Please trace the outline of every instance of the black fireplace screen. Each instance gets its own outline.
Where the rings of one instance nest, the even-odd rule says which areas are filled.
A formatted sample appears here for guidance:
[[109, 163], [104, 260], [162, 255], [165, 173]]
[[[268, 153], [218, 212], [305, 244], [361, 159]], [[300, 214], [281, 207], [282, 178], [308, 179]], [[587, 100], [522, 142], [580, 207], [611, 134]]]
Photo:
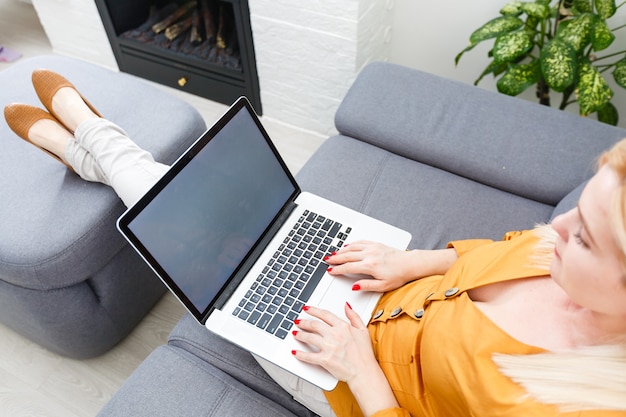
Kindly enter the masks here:
[[233, 103], [239, 95], [247, 95], [258, 113], [262, 113], [248, 5], [246, 0], [95, 0], [120, 70], [127, 72], [179, 89], [227, 104]]

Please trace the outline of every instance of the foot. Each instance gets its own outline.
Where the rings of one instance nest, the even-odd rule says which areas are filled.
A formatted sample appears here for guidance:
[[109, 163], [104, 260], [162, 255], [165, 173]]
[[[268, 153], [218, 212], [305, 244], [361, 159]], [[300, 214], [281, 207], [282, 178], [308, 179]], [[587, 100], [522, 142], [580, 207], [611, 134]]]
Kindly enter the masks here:
[[39, 108], [25, 104], [15, 103], [5, 107], [4, 112], [5, 118], [9, 127], [21, 138], [39, 148], [64, 164], [70, 169], [73, 170], [67, 162], [65, 155], [66, 149], [68, 145], [68, 141], [73, 140], [72, 134], [66, 129], [51, 115], [47, 112]]
[[45, 150], [51, 152], [67, 165], [69, 165], [65, 156], [67, 146], [70, 140], [74, 140], [71, 132], [70, 132], [57, 122], [47, 119], [40, 119], [32, 125], [28, 132], [28, 138], [31, 142]]
[[49, 70], [43, 69], [38, 69], [32, 72], [32, 82], [39, 99], [49, 112], [59, 120], [69, 131], [74, 132], [80, 123], [88, 118], [102, 116], [80, 93], [73, 84], [61, 75]]
[[99, 116], [95, 114], [89, 106], [85, 102], [78, 92], [73, 87], [62, 87], [56, 92], [52, 98], [52, 109], [59, 120], [72, 132], [76, 131], [77, 127], [84, 121], [90, 118], [98, 118]]

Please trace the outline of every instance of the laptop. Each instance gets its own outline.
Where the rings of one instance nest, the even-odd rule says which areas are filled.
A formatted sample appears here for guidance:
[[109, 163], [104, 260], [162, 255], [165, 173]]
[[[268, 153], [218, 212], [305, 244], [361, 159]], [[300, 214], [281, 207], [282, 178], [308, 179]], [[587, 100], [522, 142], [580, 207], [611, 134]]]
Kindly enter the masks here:
[[381, 294], [350, 290], [353, 282], [360, 277], [346, 276], [334, 277], [328, 274], [324, 257], [351, 241], [363, 239], [378, 241], [405, 250], [411, 238], [408, 232], [312, 194], [301, 191], [246, 98], [242, 96], [175, 162], [164, 176], [135, 204], [118, 219], [117, 228], [191, 314], [210, 331], [325, 390], [332, 390], [338, 381], [321, 367], [299, 362], [291, 353], [292, 349], [309, 350], [313, 348], [296, 341], [292, 334], [293, 319], [306, 316], [302, 309], [305, 304], [327, 309], [345, 319], [344, 306], [347, 301], [366, 323]]

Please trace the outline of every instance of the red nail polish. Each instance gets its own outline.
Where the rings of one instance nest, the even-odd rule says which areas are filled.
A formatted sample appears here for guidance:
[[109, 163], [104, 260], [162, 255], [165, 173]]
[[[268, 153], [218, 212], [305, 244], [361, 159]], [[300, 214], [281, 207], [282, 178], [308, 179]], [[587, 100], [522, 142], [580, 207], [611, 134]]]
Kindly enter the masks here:
[[346, 302], [346, 304], [351, 311], [352, 309], [352, 308], [350, 304], [348, 303], [350, 302]]
[[334, 268], [330, 267], [327, 269], [327, 272], [331, 272], [333, 269]]
[[326, 256], [322, 259], [325, 261], [329, 260], [331, 258], [328, 256]]
[[331, 254], [331, 256], [333, 256], [337, 254], [336, 250], [335, 252], [334, 250]]
[[293, 331], [292, 332], [293, 336], [295, 336], [299, 333], [297, 332], [299, 331], [295, 330]]
[[310, 307], [305, 305], [302, 309], [303, 311], [307, 311], [311, 308]]
[[292, 350], [291, 353], [292, 355], [296, 355], [296, 350]]
[[357, 291], [361, 289], [360, 285], [359, 284], [355, 284], [352, 286], [352, 290], [355, 291]]
[[294, 324], [299, 325], [301, 321], [300, 319], [295, 319], [294, 322]]

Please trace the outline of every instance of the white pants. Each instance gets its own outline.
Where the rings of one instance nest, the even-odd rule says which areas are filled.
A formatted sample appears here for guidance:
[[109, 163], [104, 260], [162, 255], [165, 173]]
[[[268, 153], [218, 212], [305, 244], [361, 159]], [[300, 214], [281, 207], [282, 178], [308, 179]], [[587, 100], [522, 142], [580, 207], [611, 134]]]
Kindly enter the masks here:
[[170, 166], [156, 162], [150, 153], [137, 146], [120, 127], [107, 120], [99, 118], [91, 118], [81, 123], [74, 133], [75, 140], [70, 140], [66, 149], [66, 160], [83, 179], [94, 182], [99, 182], [111, 186], [128, 208], [141, 198], [163, 175]]
[[288, 372], [268, 361], [257, 356], [253, 355], [254, 358], [268, 375], [297, 401], [321, 417], [337, 417], [325, 398], [322, 389]]
[[[83, 179], [93, 182], [98, 182], [111, 186], [127, 207], [132, 206], [165, 174], [169, 166], [156, 162], [150, 153], [142, 149], [133, 142], [122, 128], [107, 120], [100, 118], [92, 118], [80, 123], [74, 134], [75, 140], [70, 140], [66, 149], [66, 160]], [[299, 402], [317, 414], [324, 417], [335, 417], [334, 413], [328, 404], [321, 389], [260, 358], [255, 357], [258, 363], [276, 382]]]

